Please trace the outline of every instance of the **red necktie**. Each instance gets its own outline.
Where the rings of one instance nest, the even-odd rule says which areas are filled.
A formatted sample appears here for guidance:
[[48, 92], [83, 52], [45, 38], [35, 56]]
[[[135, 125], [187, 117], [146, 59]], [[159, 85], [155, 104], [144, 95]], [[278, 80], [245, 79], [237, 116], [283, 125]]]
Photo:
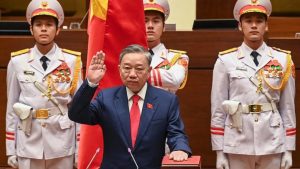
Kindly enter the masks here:
[[130, 112], [130, 119], [131, 133], [132, 145], [134, 148], [136, 140], [139, 126], [140, 120], [140, 111], [139, 109], [138, 102], [140, 98], [138, 95], [133, 95], [132, 98], [133, 103], [132, 104]]

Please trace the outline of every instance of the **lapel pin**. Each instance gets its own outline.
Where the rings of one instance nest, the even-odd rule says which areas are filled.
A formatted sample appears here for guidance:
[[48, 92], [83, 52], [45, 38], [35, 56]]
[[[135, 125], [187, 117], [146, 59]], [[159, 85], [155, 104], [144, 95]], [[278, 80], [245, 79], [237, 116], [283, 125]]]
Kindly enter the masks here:
[[153, 105], [149, 103], [147, 103], [147, 108], [149, 109], [153, 109]]

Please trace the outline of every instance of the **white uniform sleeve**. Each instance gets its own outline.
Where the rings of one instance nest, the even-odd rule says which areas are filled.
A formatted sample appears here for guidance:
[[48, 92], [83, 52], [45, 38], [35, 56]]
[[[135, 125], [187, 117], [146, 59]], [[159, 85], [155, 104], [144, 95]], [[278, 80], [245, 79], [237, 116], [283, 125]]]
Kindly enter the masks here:
[[[187, 55], [182, 55], [176, 62], [175, 64], [168, 69], [161, 68], [157, 68], [153, 69], [152, 70], [150, 74], [150, 83], [154, 86], [155, 86], [170, 90], [171, 91], [177, 91], [180, 86], [184, 81], [187, 74], [188, 68], [188, 57]], [[185, 59], [185, 61], [187, 64], [187, 65], [183, 66], [183, 65], [179, 63], [183, 59]]]
[[295, 79], [291, 74], [290, 76], [287, 83], [285, 87], [281, 93], [279, 104], [279, 111], [283, 120], [283, 124], [286, 131], [286, 149], [290, 151], [295, 149], [296, 130], [296, 126], [295, 107]]
[[16, 155], [16, 138], [17, 140], [16, 134], [18, 122], [18, 118], [15, 113], [13, 109], [13, 104], [17, 102], [19, 98], [21, 90], [17, 79], [17, 75], [12, 61], [11, 59], [10, 61], [7, 68], [7, 101], [6, 120], [6, 155], [10, 156], [11, 155]]
[[224, 100], [228, 100], [229, 85], [229, 81], [225, 66], [223, 62], [219, 59], [218, 59], [215, 64], [213, 72], [213, 78], [211, 96], [211, 133], [212, 149], [215, 150], [223, 150], [223, 149], [224, 127], [227, 114], [223, 111], [222, 107], [222, 103]]

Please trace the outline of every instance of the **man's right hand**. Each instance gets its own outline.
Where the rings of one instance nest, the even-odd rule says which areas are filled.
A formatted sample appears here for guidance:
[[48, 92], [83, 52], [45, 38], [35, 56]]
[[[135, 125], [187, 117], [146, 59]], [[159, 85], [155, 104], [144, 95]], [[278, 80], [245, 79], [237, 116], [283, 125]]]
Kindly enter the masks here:
[[220, 150], [216, 152], [217, 154], [217, 159], [216, 168], [219, 169], [229, 169], [229, 164], [227, 156], [223, 151]]
[[89, 66], [87, 74], [87, 78], [89, 81], [90, 82], [94, 84], [98, 84], [101, 79], [102, 79], [105, 74], [106, 70], [106, 65], [104, 63], [105, 57], [105, 53], [101, 51], [99, 52], [98, 52], [92, 57], [91, 62]]
[[18, 168], [18, 164], [17, 157], [16, 155], [11, 155], [13, 156], [9, 156], [8, 159], [8, 165], [12, 167], [13, 168]]

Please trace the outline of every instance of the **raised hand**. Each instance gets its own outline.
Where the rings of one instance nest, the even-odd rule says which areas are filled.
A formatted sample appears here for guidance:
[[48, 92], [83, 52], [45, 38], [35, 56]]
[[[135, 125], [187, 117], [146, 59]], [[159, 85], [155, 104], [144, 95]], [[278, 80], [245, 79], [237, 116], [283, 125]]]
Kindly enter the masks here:
[[98, 52], [93, 56], [90, 64], [88, 70], [87, 74], [87, 78], [89, 81], [90, 82], [94, 84], [98, 84], [101, 79], [102, 79], [105, 74], [106, 70], [106, 65], [104, 63], [105, 57], [105, 53], [102, 51]]

